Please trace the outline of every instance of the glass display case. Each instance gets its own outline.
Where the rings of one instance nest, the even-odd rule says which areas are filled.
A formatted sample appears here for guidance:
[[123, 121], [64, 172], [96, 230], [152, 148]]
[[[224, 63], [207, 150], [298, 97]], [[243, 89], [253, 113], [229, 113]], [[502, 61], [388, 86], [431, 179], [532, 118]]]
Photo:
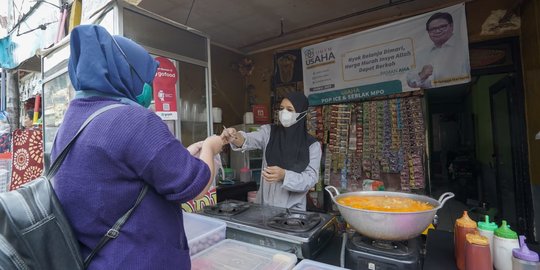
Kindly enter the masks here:
[[69, 80], [68, 73], [64, 73], [43, 84], [43, 103], [44, 107], [43, 126], [45, 135], [44, 136], [45, 141], [44, 142], [45, 152], [50, 153], [55, 135], [59, 127], [63, 120], [64, 115], [68, 107], [69, 101], [74, 97], [74, 90]]
[[179, 131], [180, 137], [184, 145], [187, 146], [193, 143], [204, 139], [209, 135], [208, 130], [208, 117], [207, 97], [205, 89], [206, 82], [205, 75], [205, 68], [200, 66], [184, 62], [179, 62], [179, 66], [178, 70], [179, 74], [179, 105], [178, 121], [180, 124]]
[[68, 107], [70, 101], [74, 95], [74, 90], [71, 84], [67, 70], [67, 64], [70, 52], [68, 42], [64, 41], [52, 50], [46, 52], [42, 59], [42, 98], [43, 118], [44, 159], [45, 169], [50, 165], [49, 160], [50, 155], [55, 136], [58, 129], [63, 120], [64, 115]]
[[[111, 34], [124, 36], [133, 40], [142, 46], [154, 57], [166, 58], [177, 71], [176, 82], [169, 90], [176, 104], [176, 108], [170, 108], [170, 114], [157, 113], [164, 121], [175, 136], [186, 146], [194, 142], [204, 139], [213, 132], [212, 115], [207, 109], [212, 107], [211, 92], [210, 55], [210, 41], [207, 36], [198, 31], [164, 18], [135, 6], [127, 4], [122, 1], [110, 1], [102, 8], [97, 9], [95, 13], [86, 15], [87, 20], [81, 24], [98, 24], [106, 28]], [[45, 166], [49, 165], [48, 160], [55, 135], [62, 121], [70, 100], [74, 97], [74, 91], [67, 72], [67, 65], [69, 57], [69, 36], [51, 48], [42, 53], [42, 84], [44, 116], [43, 118]], [[154, 87], [154, 97], [159, 96], [159, 88]]]

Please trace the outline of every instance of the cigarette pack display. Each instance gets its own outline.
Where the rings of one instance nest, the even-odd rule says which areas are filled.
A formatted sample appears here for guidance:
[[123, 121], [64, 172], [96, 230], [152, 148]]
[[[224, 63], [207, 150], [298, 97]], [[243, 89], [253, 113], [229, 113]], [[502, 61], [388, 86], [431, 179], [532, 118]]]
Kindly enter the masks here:
[[[363, 179], [372, 179], [382, 181], [388, 186], [389, 190], [407, 191], [425, 188], [425, 127], [422, 100], [421, 96], [402, 96], [393, 98], [342, 104], [334, 104], [310, 108], [312, 122], [308, 127], [311, 134], [316, 134], [322, 130], [323, 134], [317, 138], [322, 140], [325, 152], [324, 169], [324, 183], [340, 187], [341, 189], [354, 190], [360, 186]], [[322, 111], [322, 115], [317, 114]]]

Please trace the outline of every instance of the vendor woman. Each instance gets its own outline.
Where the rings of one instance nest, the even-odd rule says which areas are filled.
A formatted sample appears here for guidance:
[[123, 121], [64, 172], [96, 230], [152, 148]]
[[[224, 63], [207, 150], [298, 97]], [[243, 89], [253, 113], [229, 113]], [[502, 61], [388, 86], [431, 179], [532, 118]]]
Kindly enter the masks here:
[[283, 99], [280, 105], [279, 118], [280, 124], [263, 125], [256, 131], [248, 133], [237, 131], [233, 128], [226, 128], [221, 135], [230, 143], [233, 150], [238, 151], [247, 151], [257, 149], [263, 149], [262, 174], [262, 180], [256, 199], [257, 203], [300, 210], [306, 210], [306, 195], [318, 180], [321, 157], [321, 145], [315, 138], [308, 134], [306, 124], [306, 117], [308, 106], [308, 101], [304, 94], [299, 92], [293, 92]]

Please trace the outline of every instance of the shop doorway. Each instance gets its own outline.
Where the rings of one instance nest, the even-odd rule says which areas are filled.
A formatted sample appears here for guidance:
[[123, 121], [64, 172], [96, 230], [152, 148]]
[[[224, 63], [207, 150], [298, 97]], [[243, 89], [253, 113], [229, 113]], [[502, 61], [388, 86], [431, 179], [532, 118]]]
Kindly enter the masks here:
[[427, 98], [429, 122], [430, 160], [430, 167], [431, 175], [430, 180], [432, 196], [437, 197], [445, 192], [450, 191], [456, 195], [455, 199], [463, 205], [470, 204], [477, 204], [481, 197], [477, 179], [476, 162], [476, 131], [472, 101], [472, 84], [463, 85], [427, 90], [426, 94]]
[[515, 74], [511, 74], [498, 81], [489, 88], [490, 96], [491, 117], [493, 141], [493, 165], [495, 176], [496, 199], [499, 218], [506, 220], [512, 226], [528, 236], [532, 237], [532, 205], [526, 202], [532, 202], [530, 182], [528, 175], [527, 144], [525, 139], [524, 106], [520, 97], [521, 90]]
[[[519, 44], [517, 38], [498, 41], [507, 45], [510, 59], [503, 60], [505, 64], [491, 68], [473, 69], [471, 82], [463, 85], [426, 90], [426, 98], [428, 123], [430, 174], [430, 192], [434, 198], [447, 191], [456, 193], [455, 203], [459, 205], [450, 211], [450, 226], [461, 214], [461, 210], [469, 210], [472, 217], [477, 220], [488, 214], [499, 224], [504, 218], [513, 229], [533, 240], [533, 217], [531, 187], [528, 172], [528, 161], [524, 104], [524, 93], [519, 56]], [[490, 42], [489, 46], [498, 46], [496, 42]]]

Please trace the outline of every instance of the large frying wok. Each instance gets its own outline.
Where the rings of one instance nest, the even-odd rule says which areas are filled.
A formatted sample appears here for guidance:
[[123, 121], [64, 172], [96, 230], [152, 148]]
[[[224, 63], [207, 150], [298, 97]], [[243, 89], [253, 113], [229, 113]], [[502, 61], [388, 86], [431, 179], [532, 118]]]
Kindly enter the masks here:
[[[411, 239], [421, 234], [429, 225], [433, 220], [437, 210], [441, 208], [448, 199], [454, 197], [453, 193], [449, 192], [442, 194], [438, 200], [425, 196], [399, 192], [377, 191], [368, 191], [350, 192], [342, 194], [333, 186], [324, 187], [329, 193], [344, 219], [358, 232], [363, 235], [374, 239], [398, 241]], [[358, 209], [339, 204], [337, 200], [341, 198], [351, 196], [383, 196], [404, 197], [429, 203], [435, 207], [430, 210], [414, 212], [391, 212], [375, 211]]]

